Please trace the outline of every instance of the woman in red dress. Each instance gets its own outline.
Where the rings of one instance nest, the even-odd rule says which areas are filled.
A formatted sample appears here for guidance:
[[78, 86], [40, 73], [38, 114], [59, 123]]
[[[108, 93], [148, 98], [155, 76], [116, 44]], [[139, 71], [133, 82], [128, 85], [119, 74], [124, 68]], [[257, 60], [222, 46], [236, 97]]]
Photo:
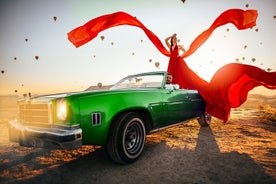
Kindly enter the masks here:
[[[184, 54], [186, 53], [186, 49], [181, 45], [177, 45], [177, 38], [176, 34], [173, 34], [173, 35], [166, 38], [165, 41], [167, 47], [169, 48], [170, 52], [170, 57], [168, 65], [167, 72], [173, 75], [173, 79], [172, 83], [179, 84], [180, 88], [191, 89], [198, 89], [199, 85], [205, 88], [207, 84], [207, 82], [196, 75], [196, 73], [191, 70], [187, 65], [183, 58]], [[182, 52], [182, 54], [179, 53]]]
[[173, 74], [176, 69], [175, 67], [176, 67], [177, 58], [180, 56], [179, 53], [180, 50], [181, 52], [182, 50], [183, 54], [187, 52], [186, 51], [183, 46], [179, 45], [177, 45], [177, 40], [176, 33], [175, 33], [171, 36], [166, 38], [165, 41], [166, 45], [169, 49], [171, 54], [170, 57], [169, 65], [168, 66], [168, 71], [167, 69], [168, 73], [169, 73]]

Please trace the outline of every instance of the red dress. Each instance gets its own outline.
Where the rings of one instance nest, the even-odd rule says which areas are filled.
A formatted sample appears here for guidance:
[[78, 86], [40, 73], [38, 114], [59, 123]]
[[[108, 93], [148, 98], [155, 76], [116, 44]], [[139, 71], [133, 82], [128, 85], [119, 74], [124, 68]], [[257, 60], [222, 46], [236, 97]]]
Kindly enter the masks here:
[[179, 52], [178, 54], [178, 47], [177, 44], [174, 48], [173, 50], [171, 46], [170, 50], [170, 54], [171, 53], [169, 62], [167, 72], [172, 74], [176, 72], [174, 72], [175, 70], [176, 67], [177, 69], [177, 61], [179, 60], [177, 60]]
[[180, 57], [178, 51], [178, 47], [177, 45], [173, 48], [175, 49], [170, 48], [171, 53], [167, 70], [167, 72], [172, 74], [173, 78], [173, 79], [172, 83], [181, 85], [180, 86], [180, 88], [191, 89], [198, 89], [200, 85], [200, 87], [205, 88], [207, 84], [207, 82], [199, 77], [196, 73], [189, 68], [183, 58]]

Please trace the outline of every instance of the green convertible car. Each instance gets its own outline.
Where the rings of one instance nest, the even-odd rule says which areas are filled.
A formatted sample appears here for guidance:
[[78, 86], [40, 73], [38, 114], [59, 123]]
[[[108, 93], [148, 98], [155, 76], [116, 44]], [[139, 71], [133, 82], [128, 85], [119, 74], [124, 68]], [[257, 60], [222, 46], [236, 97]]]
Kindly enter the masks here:
[[131, 75], [121, 80], [109, 89], [102, 90], [86, 91], [74, 93], [58, 94], [35, 97], [18, 101], [19, 109], [18, 118], [9, 122], [9, 133], [11, 141], [19, 142], [20, 145], [25, 146], [52, 148], [76, 149], [84, 145], [100, 145], [105, 146], [110, 157], [117, 163], [131, 163], [138, 159], [143, 150], [147, 134], [153, 133], [161, 129], [187, 121], [196, 118], [201, 126], [208, 126], [211, 120], [211, 116], [205, 112], [205, 102], [196, 90], [179, 89], [179, 85], [166, 84], [167, 72], [151, 72], [134, 75]]

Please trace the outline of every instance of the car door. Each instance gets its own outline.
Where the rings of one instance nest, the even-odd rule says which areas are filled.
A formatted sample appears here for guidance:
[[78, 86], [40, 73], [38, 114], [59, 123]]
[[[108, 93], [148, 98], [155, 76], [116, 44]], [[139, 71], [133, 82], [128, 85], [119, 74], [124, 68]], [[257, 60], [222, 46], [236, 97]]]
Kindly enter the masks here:
[[191, 115], [190, 111], [192, 106], [191, 98], [189, 94], [186, 90], [180, 89], [162, 89], [161, 94], [162, 94], [163, 106], [166, 114], [165, 119], [166, 120], [163, 126], [166, 126], [171, 124], [176, 123], [189, 119]]

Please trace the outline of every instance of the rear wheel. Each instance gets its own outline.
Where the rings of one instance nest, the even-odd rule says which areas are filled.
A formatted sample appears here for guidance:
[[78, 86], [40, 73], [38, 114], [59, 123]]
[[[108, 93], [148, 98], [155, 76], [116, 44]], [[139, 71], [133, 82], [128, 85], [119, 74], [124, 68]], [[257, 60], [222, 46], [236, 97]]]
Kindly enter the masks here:
[[131, 163], [137, 160], [143, 151], [145, 140], [146, 135], [145, 130], [145, 126], [142, 117], [138, 114], [133, 112], [129, 112], [121, 115], [113, 122], [110, 128], [110, 132], [107, 144], [107, 150], [109, 155], [115, 162], [120, 163], [126, 164], [127, 163]]
[[212, 117], [211, 115], [205, 112], [205, 113], [201, 115], [198, 119], [198, 123], [202, 126], [200, 127], [206, 127], [210, 125]]

